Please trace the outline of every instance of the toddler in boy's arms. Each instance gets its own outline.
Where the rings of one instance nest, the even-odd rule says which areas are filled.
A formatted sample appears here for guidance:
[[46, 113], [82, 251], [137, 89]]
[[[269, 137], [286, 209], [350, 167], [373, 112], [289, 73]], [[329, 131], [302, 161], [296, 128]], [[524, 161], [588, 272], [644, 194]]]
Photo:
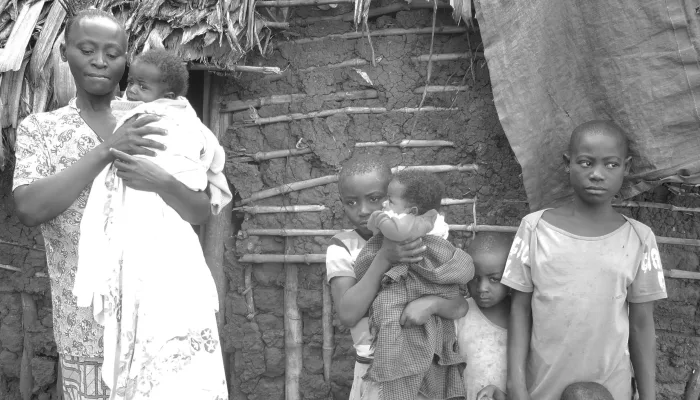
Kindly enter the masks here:
[[628, 141], [623, 131], [611, 121], [593, 121], [581, 125], [573, 131], [568, 150], [564, 155], [565, 166], [573, 191], [572, 203], [556, 208], [539, 211], [526, 216], [518, 229], [501, 282], [514, 289], [509, 327], [508, 364], [508, 395], [513, 399], [558, 400], [568, 385], [577, 382], [595, 382], [604, 386], [615, 400], [628, 400], [632, 398], [632, 377], [634, 373], [641, 400], [655, 400], [655, 332], [653, 315], [654, 301], [667, 297], [661, 264], [654, 234], [648, 226], [618, 213], [611, 204], [629, 170]]
[[[374, 400], [380, 397], [378, 383], [363, 379], [373, 359], [372, 339], [367, 314], [370, 306], [379, 291], [383, 275], [396, 262], [412, 263], [421, 261], [420, 255], [426, 250], [420, 239], [399, 243], [385, 239], [365, 275], [358, 279], [355, 269], [356, 258], [372, 234], [367, 225], [372, 212], [380, 210], [387, 195], [387, 188], [392, 178], [391, 169], [377, 156], [355, 155], [343, 165], [339, 178], [339, 192], [346, 216], [355, 228], [334, 236], [328, 248], [326, 257], [327, 279], [330, 284], [334, 303], [341, 323], [350, 328], [356, 352], [356, 362], [350, 400]], [[450, 319], [460, 318], [466, 312], [466, 301], [462, 298], [445, 299], [439, 296], [425, 296], [408, 304], [402, 316], [404, 324], [422, 324], [432, 314]]]

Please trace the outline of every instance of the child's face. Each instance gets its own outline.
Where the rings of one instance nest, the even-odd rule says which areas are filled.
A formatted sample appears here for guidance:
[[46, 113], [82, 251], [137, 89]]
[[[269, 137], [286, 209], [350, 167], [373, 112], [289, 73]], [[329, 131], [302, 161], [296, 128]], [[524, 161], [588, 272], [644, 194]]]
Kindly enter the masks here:
[[126, 96], [129, 101], [136, 101], [151, 102], [161, 98], [170, 97], [167, 85], [161, 78], [161, 73], [157, 67], [151, 64], [142, 62], [136, 62], [130, 66]]
[[569, 169], [570, 181], [576, 197], [588, 204], [600, 204], [611, 200], [619, 191], [629, 168], [630, 157], [627, 157], [626, 152], [618, 139], [611, 135], [590, 133], [581, 136], [569, 155], [564, 155]]
[[391, 180], [388, 186], [387, 193], [387, 200], [384, 202], [383, 207], [384, 211], [388, 211], [390, 210], [398, 214], [409, 213], [412, 207], [404, 200], [403, 196], [406, 186], [395, 180]]
[[507, 259], [507, 252], [503, 254], [496, 252], [478, 252], [472, 255], [475, 268], [475, 276], [468, 284], [468, 288], [471, 295], [474, 300], [480, 308], [488, 308], [500, 303], [508, 295], [508, 288], [504, 285], [500, 283]]
[[378, 172], [372, 172], [370, 173], [346, 177], [339, 185], [340, 198], [343, 203], [345, 214], [352, 224], [363, 234], [368, 236], [372, 233], [367, 227], [367, 222], [371, 213], [382, 209], [382, 203], [386, 197], [387, 193], [387, 183]]

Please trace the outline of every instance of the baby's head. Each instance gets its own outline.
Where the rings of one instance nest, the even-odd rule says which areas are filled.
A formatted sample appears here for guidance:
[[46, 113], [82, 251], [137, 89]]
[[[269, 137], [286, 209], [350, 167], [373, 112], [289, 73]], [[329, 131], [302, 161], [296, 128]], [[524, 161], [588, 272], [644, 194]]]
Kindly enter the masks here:
[[580, 382], [568, 385], [562, 394], [561, 400], [615, 400], [611, 394], [603, 385], [592, 382]]
[[597, 204], [609, 201], [618, 193], [629, 170], [630, 161], [627, 136], [621, 128], [611, 121], [598, 120], [584, 123], [573, 130], [571, 137], [568, 150], [564, 155], [565, 168], [568, 173], [575, 196], [584, 203]]
[[469, 293], [480, 308], [488, 308], [498, 304], [505, 299], [509, 291], [507, 287], [500, 282], [513, 241], [513, 235], [499, 232], [483, 232], [475, 235], [467, 248], [467, 253], [472, 257], [475, 268], [474, 278], [468, 284]]
[[372, 212], [382, 209], [382, 205], [387, 195], [387, 187], [392, 177], [391, 170], [387, 164], [378, 156], [366, 155], [356, 155], [344, 163], [340, 172], [338, 185], [340, 197], [344, 207], [345, 215], [361, 234], [371, 237], [372, 233], [367, 227], [367, 222]]
[[128, 85], [126, 91], [128, 101], [136, 101], [151, 102], [158, 99], [165, 98], [173, 99], [187, 94], [189, 77], [187, 69], [181, 59], [173, 53], [163, 49], [153, 49], [139, 55], [129, 67]]
[[444, 186], [437, 176], [431, 173], [408, 169], [397, 172], [394, 176], [388, 186], [388, 199], [385, 203], [384, 208], [385, 211], [391, 210], [397, 214], [410, 214], [421, 215], [433, 209], [439, 211], [444, 193]]

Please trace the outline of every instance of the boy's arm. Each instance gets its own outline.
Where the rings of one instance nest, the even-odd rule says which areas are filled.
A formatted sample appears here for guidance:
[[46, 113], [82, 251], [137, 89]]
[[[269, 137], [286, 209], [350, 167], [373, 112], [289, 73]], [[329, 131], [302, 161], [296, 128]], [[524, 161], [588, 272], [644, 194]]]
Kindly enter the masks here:
[[426, 250], [419, 238], [408, 243], [398, 244], [385, 238], [381, 247], [364, 276], [358, 281], [353, 277], [337, 277], [330, 280], [331, 292], [338, 314], [339, 319], [343, 325], [350, 327], [355, 326], [360, 319], [365, 316], [380, 288], [383, 275], [388, 271], [394, 262], [404, 262], [408, 263], [419, 262], [422, 258], [418, 256]]
[[428, 295], [417, 299], [406, 305], [400, 318], [400, 324], [405, 327], [416, 325], [424, 325], [431, 316], [436, 315], [446, 319], [455, 320], [464, 317], [468, 310], [468, 304], [465, 298], [461, 295], [451, 299], [447, 299], [440, 296], [432, 295]]
[[508, 368], [507, 391], [509, 399], [518, 400], [531, 400], [528, 393], [525, 373], [527, 356], [529, 351], [532, 325], [532, 316], [531, 303], [532, 293], [522, 292], [513, 289], [511, 311], [508, 329], [508, 347], [507, 351], [508, 363]]
[[630, 351], [634, 372], [638, 387], [640, 400], [651, 400], [655, 399], [655, 369], [656, 347], [655, 329], [653, 315], [654, 301], [640, 303], [629, 303]]

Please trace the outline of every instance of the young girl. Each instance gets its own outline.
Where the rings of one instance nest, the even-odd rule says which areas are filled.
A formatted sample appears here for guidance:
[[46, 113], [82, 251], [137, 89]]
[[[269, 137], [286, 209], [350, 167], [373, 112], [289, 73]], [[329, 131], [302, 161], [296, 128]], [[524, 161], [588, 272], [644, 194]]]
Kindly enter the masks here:
[[506, 263], [510, 247], [513, 241], [512, 235], [497, 233], [478, 233], [468, 246], [467, 251], [472, 257], [475, 268], [475, 275], [468, 285], [471, 298], [467, 299], [469, 305], [467, 314], [455, 322], [459, 352], [466, 359], [466, 368], [464, 372], [464, 382], [467, 400], [505, 399], [507, 372], [507, 330], [510, 311], [510, 302], [509, 289], [500, 282]]
[[612, 198], [619, 191], [630, 164], [627, 139], [619, 127], [610, 121], [592, 121], [574, 129], [564, 159], [573, 191], [573, 202], [558, 208], [539, 211], [525, 216], [516, 235], [501, 283], [514, 289], [510, 322], [508, 350], [508, 395], [514, 399], [557, 400], [569, 384], [577, 382], [594, 382], [602, 384], [616, 400], [632, 399], [632, 376], [634, 372], [641, 400], [655, 400], [655, 334], [653, 316], [653, 302], [666, 297], [664, 278], [654, 234], [648, 226], [617, 213], [611, 205]]

